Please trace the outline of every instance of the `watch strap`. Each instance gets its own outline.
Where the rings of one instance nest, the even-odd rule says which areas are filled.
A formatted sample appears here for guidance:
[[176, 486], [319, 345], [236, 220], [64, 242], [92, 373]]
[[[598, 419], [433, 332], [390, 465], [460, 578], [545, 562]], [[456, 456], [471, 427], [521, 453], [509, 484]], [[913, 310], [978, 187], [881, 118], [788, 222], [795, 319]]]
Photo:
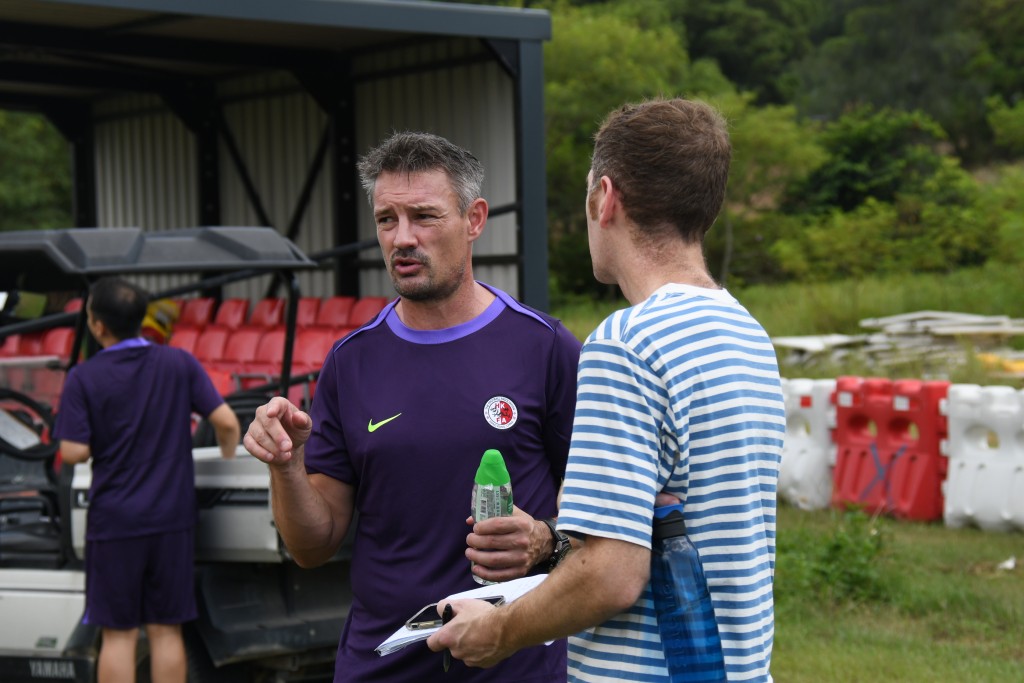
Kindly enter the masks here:
[[553, 518], [546, 518], [542, 520], [548, 527], [552, 535], [553, 541], [553, 551], [547, 562], [548, 571], [552, 570], [561, 562], [571, 549], [571, 544], [568, 536], [558, 531], [556, 527], [556, 520]]

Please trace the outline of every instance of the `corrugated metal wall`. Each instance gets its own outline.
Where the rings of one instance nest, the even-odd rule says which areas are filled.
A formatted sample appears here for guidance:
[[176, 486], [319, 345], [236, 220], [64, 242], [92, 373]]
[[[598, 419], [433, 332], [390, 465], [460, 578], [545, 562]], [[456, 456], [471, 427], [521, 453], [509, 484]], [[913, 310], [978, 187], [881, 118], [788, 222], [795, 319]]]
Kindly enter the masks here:
[[[96, 182], [98, 222], [101, 227], [137, 227], [147, 230], [159, 231], [195, 226], [198, 214], [195, 146], [191, 132], [168, 110], [158, 96], [133, 96], [98, 104], [95, 113]], [[143, 278], [142, 284], [155, 291], [183, 284], [191, 278], [171, 275]]]
[[[471, 150], [487, 169], [483, 193], [493, 208], [516, 201], [516, 156], [513, 82], [475, 40], [455, 40], [426, 44], [360, 57], [354, 66], [356, 79], [356, 146], [359, 155], [395, 130], [423, 130], [438, 133]], [[196, 226], [198, 218], [195, 144], [192, 134], [154, 95], [109, 101], [97, 106], [96, 150], [99, 225], [110, 227], [136, 226], [151, 231]], [[286, 233], [328, 119], [289, 73], [278, 72], [236, 79], [218, 86], [225, 118], [268, 217], [275, 228]], [[315, 185], [295, 243], [311, 255], [334, 246], [333, 176], [329, 154]], [[222, 225], [257, 225], [261, 222], [246, 193], [241, 177], [222, 141], [219, 160]], [[474, 247], [476, 255], [508, 255], [517, 253], [515, 213], [490, 218], [484, 234]], [[516, 265], [476, 267], [475, 276], [518, 296]], [[334, 294], [333, 270], [300, 273], [303, 294], [321, 296]], [[363, 295], [394, 295], [390, 281], [383, 267], [366, 269], [359, 278]], [[228, 286], [224, 295], [257, 299], [266, 294], [269, 277]], [[372, 213], [359, 188], [359, 240], [375, 237]], [[155, 291], [182, 283], [182, 277], [155, 276], [144, 279], [144, 285]], [[378, 250], [363, 252], [364, 260], [380, 259]], [[445, 65], [424, 71], [425, 64]]]
[[[305, 94], [290, 74], [276, 73], [237, 80], [223, 85], [219, 90], [226, 120], [264, 208], [273, 225], [279, 232], [286, 233], [328, 120], [312, 98]], [[306, 254], [314, 254], [333, 246], [333, 175], [329, 156], [319, 174], [295, 242]], [[222, 141], [220, 152], [221, 204], [222, 223], [230, 225], [261, 225], [260, 220], [246, 193], [239, 173]], [[334, 293], [333, 271], [300, 272], [300, 285], [304, 294], [322, 296]], [[271, 279], [261, 278], [230, 286], [225, 292], [255, 300], [265, 295]]]

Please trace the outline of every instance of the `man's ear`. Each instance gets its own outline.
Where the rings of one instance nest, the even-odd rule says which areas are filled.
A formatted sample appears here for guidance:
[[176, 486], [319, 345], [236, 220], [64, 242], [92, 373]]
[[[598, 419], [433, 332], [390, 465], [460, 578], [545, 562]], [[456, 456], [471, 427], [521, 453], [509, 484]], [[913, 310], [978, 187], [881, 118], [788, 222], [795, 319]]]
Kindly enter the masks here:
[[109, 331], [105, 324], [97, 318], [90, 316], [87, 327], [92, 336], [98, 341], [102, 338], [108, 335]]
[[477, 198], [470, 206], [466, 213], [468, 224], [467, 236], [471, 242], [479, 238], [483, 231], [488, 216], [489, 208], [486, 200], [482, 198]]
[[601, 196], [598, 205], [598, 219], [601, 226], [606, 228], [614, 220], [617, 212], [622, 210], [621, 195], [618, 189], [607, 175], [600, 178]]

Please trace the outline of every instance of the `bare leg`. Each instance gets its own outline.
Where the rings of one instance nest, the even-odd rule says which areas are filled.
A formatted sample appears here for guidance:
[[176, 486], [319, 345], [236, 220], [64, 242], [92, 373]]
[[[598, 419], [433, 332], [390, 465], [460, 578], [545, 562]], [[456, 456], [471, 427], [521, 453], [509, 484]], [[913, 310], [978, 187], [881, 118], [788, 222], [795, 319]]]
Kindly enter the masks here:
[[186, 683], [187, 667], [185, 650], [180, 625], [146, 624], [146, 630], [150, 645], [151, 669], [152, 683]]
[[118, 629], [102, 628], [102, 641], [98, 664], [98, 683], [135, 683], [135, 655], [138, 632], [137, 628], [124, 630]]

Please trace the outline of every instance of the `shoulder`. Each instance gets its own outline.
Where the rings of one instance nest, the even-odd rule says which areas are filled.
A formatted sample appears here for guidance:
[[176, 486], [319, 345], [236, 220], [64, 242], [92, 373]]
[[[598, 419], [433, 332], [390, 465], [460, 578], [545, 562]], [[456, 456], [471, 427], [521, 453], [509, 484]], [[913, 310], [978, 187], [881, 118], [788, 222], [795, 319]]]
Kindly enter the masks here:
[[154, 363], [169, 370], [172, 368], [193, 371], [202, 367], [198, 360], [191, 354], [183, 349], [159, 344], [150, 344], [146, 349], [146, 362]]
[[580, 343], [562, 323], [560, 319], [523, 303], [500, 289], [481, 283], [504, 303], [507, 311], [513, 314], [517, 323], [522, 323], [525, 328], [534, 328], [542, 334], [548, 335], [562, 343], [567, 343], [571, 346], [579, 347]]

